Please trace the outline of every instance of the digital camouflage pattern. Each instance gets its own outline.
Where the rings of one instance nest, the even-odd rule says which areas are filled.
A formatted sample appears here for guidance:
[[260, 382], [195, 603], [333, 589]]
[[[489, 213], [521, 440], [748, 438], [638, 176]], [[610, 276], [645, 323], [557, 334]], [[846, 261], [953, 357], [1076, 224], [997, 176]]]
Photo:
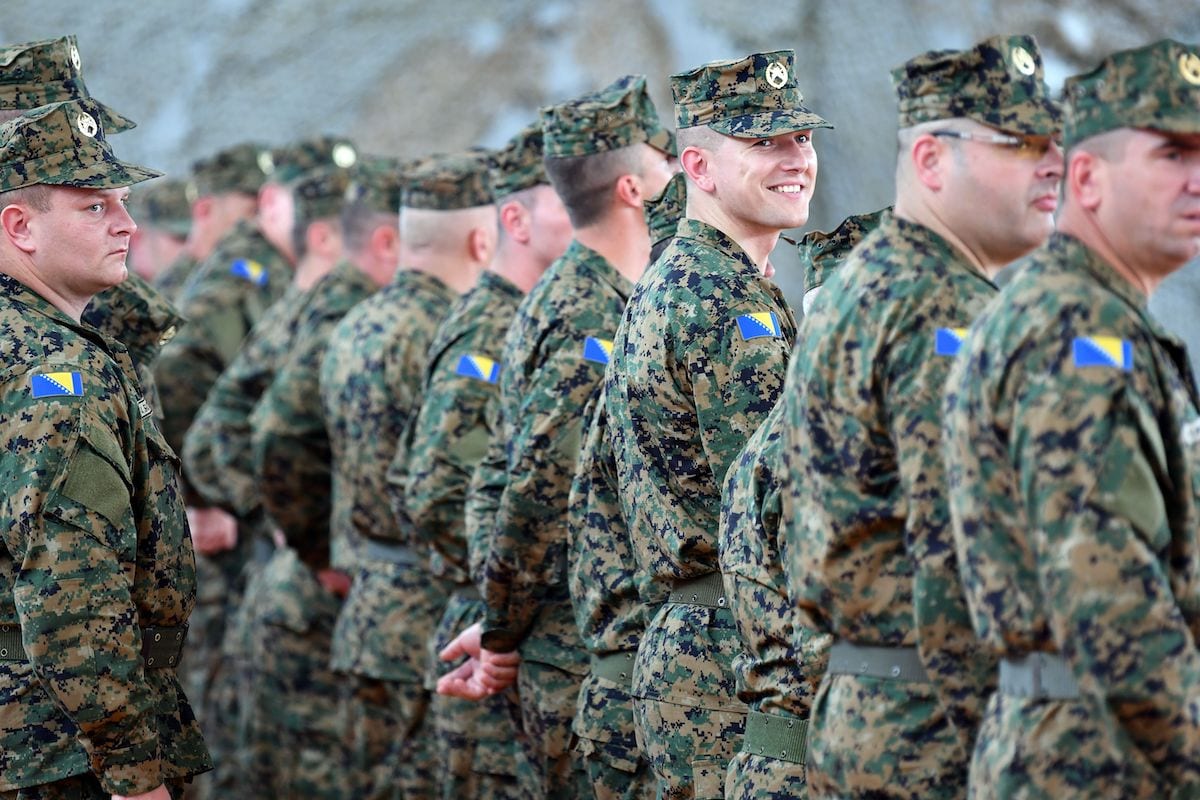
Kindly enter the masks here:
[[348, 169], [358, 162], [358, 153], [353, 143], [344, 137], [332, 136], [321, 136], [258, 152], [256, 160], [266, 182], [284, 185], [315, 169], [332, 166]]
[[10, 429], [0, 466], [0, 478], [8, 488], [1, 505], [3, 548], [0, 558], [0, 630], [19, 630], [28, 658], [0, 660], [0, 679], [6, 688], [0, 703], [0, 791], [10, 791], [92, 772], [108, 794], [139, 794], [168, 781], [212, 768], [196, 721], [172, 667], [145, 669], [140, 626], [185, 626], [195, 597], [195, 570], [186, 519], [175, 478], [177, 460], [150, 417], [139, 408], [140, 394], [130, 358], [121, 345], [74, 321], [10, 277], [0, 275], [0, 344], [7, 366], [0, 388], [0, 415], [21, 425]]
[[704, 125], [723, 134], [740, 138], [761, 138], [815, 128], [833, 128], [831, 124], [806, 108], [794, 74], [794, 51], [789, 49], [762, 53], [755, 53], [742, 59], [710, 62], [688, 71], [671, 75], [670, 80], [675, 106], [676, 126], [680, 129]]
[[[28, 110], [54, 103], [91, 97], [81, 74], [82, 63], [75, 35], [68, 35], [60, 38], [0, 47], [0, 110]], [[116, 133], [131, 129], [137, 125], [104, 105], [97, 103], [98, 119], [108, 133]]]
[[[154, 369], [164, 409], [164, 434], [173, 447], [182, 452], [186, 434], [212, 387], [240, 350], [246, 336], [273, 303], [281, 297], [291, 281], [292, 267], [286, 257], [266, 240], [253, 221], [246, 220], [237, 224], [196, 271], [179, 302], [179, 308], [189, 323], [163, 350]], [[202, 505], [190, 486], [186, 486], [191, 504]]]
[[403, 208], [439, 211], [450, 211], [490, 205], [494, 202], [489, 172], [492, 166], [492, 152], [484, 150], [473, 150], [462, 153], [430, 156], [407, 165], [404, 171], [405, 181], [401, 202]]
[[1052, 99], [1044, 79], [1042, 58], [1036, 40], [1026, 35], [989, 37], [968, 50], [934, 50], [915, 57], [892, 71], [891, 77], [899, 108], [899, 127], [904, 128], [926, 122], [965, 117], [1000, 130], [1029, 135], [1051, 136], [1061, 131], [1062, 111], [1058, 103]]
[[828, 232], [812, 231], [804, 235], [797, 244], [797, 255], [803, 270], [803, 287], [806, 294], [824, 284], [837, 268], [843, 264], [850, 251], [870, 232], [878, 226], [885, 213], [890, 212], [890, 207], [875, 212], [847, 217], [833, 230]]
[[809, 796], [835, 797], [846, 791], [886, 791], [894, 797], [961, 797], [972, 731], [981, 716], [981, 702], [995, 676], [995, 662], [977, 652], [954, 558], [939, 441], [941, 426], [940, 396], [963, 330], [994, 295], [997, 288], [946, 240], [927, 228], [889, 214], [825, 284], [808, 317], [789, 373], [786, 460], [796, 523], [787, 528], [786, 561], [791, 596], [818, 631], [860, 645], [921, 648], [922, 663], [932, 683], [830, 674], [824, 681], [810, 720], [808, 762]]
[[0, 126], [0, 192], [41, 184], [105, 189], [120, 188], [161, 176], [159, 172], [118, 160], [113, 153], [100, 123], [101, 107], [95, 100], [85, 98], [55, 103], [25, 112]]
[[634, 661], [642, 633], [654, 609], [668, 598], [664, 586], [651, 584], [646, 573], [638, 570], [621, 506], [603, 388], [583, 419], [590, 419], [568, 499], [568, 581], [577, 628], [592, 660], [591, 670], [580, 689], [573, 728], [596, 798], [610, 800], [655, 797], [655, 779], [647, 761], [642, 757], [636, 739], [631, 691]]
[[633, 285], [599, 254], [574, 240], [521, 304], [504, 341], [497, 428], [483, 465], [495, 464], [497, 499], [480, 589], [488, 607], [483, 636], [484, 647], [497, 651], [519, 649], [523, 727], [532, 749], [527, 754], [550, 796], [571, 796], [582, 789], [586, 778], [568, 749], [579, 684], [587, 670], [587, 655], [575, 626], [567, 583], [568, 537], [566, 518], [568, 495], [583, 436], [584, 410], [599, 392], [608, 348]]
[[684, 218], [686, 205], [686, 181], [684, 173], [680, 172], [673, 176], [661, 192], [645, 203], [644, 214], [649, 232], [652, 248], [661, 245], [674, 236], [680, 219]]
[[[435, 276], [402, 268], [390, 284], [353, 308], [334, 329], [319, 378], [321, 403], [333, 458], [333, 504], [330, 533], [335, 543], [342, 542], [347, 566], [355, 578], [335, 628], [331, 663], [335, 670], [359, 676], [363, 690], [382, 699], [386, 717], [373, 716], [370, 702], [358, 702], [356, 758], [377, 770], [376, 786], [398, 786], [418, 797], [431, 790], [433, 766], [429, 737], [413, 736], [427, 712], [428, 692], [424, 685], [427, 645], [446, 604], [448, 588], [444, 581], [429, 577], [427, 556], [416, 548], [414, 531], [394, 516], [385, 477], [392, 460], [408, 448], [408, 429], [420, 406], [426, 356], [439, 323], [457, 298], [454, 292]], [[409, 547], [415, 556], [410, 564], [367, 560], [359, 551], [370, 537], [393, 547]], [[388, 752], [379, 754], [380, 736]]]
[[300, 309], [289, 349], [283, 354], [273, 379], [251, 416], [254, 469], [264, 508], [303, 563], [312, 569], [323, 569], [330, 564], [330, 518], [332, 506], [331, 451], [321, 404], [320, 369], [334, 328], [353, 307], [373, 294], [377, 288], [370, 278], [348, 261], [343, 261], [314, 285], [297, 304]]
[[[606, 397], [624, 511], [639, 566], [665, 591], [680, 581], [716, 574], [721, 481], [735, 457], [776, 402], [796, 328], [793, 316], [781, 292], [731, 238], [703, 222], [685, 218], [658, 260], [648, 268], [631, 299], [613, 347], [613, 361], [606, 380]], [[739, 746], [746, 707], [736, 698], [732, 660], [741, 647], [730, 608], [668, 602], [659, 609], [642, 637], [633, 682], [639, 736], [658, 778], [660, 797], [721, 797], [726, 763]]]
[[646, 77], [639, 75], [625, 75], [602, 89], [560, 104], [541, 109], [544, 156], [548, 158], [576, 157], [606, 152], [644, 143], [666, 153], [675, 154], [675, 138], [662, 124], [646, 89]]
[[492, 169], [489, 177], [493, 195], [497, 199], [549, 182], [543, 163], [543, 137], [541, 121], [528, 125], [511, 138], [505, 147], [492, 154]]
[[251, 142], [244, 142], [222, 150], [208, 157], [200, 159], [192, 164], [189, 195], [191, 203], [202, 197], [230, 193], [256, 195], [268, 176], [262, 166], [273, 166], [273, 162], [261, 154], [271, 152], [262, 144]]
[[[1196, 697], [1200, 666], [1195, 640], [1200, 628], [1200, 561], [1195, 533], [1200, 517], [1199, 398], [1184, 347], [1149, 316], [1145, 296], [1078, 240], [1059, 233], [1032, 255], [973, 325], [946, 385], [944, 439], [953, 530], [978, 647], [995, 659], [1042, 651], [1061, 653], [1069, 663], [1082, 695], [1074, 700], [1033, 699], [993, 693], [978, 733], [971, 768], [971, 797], [1194, 797], [1200, 790]], [[1087, 358], [1089, 346], [1105, 345], [1104, 358]]]
[[130, 272], [123, 282], [96, 295], [84, 310], [81, 320], [124, 344], [132, 359], [143, 395], [159, 420], [163, 416], [153, 376], [152, 366], [162, 347], [172, 339], [184, 322], [179, 312], [161, 293], [139, 276]]
[[1067, 109], [1063, 144], [1068, 149], [1083, 140], [1114, 129], [1126, 127], [1172, 132], [1194, 133], [1197, 128], [1197, 109], [1200, 105], [1200, 46], [1169, 40], [1162, 40], [1151, 45], [1112, 53], [1090, 72], [1068, 78], [1064, 86]]
[[240, 756], [248, 768], [247, 788], [263, 788], [268, 796], [335, 800], [360, 797], [369, 773], [354, 770], [349, 732], [346, 681], [329, 670], [329, 656], [333, 629], [342, 601], [321, 586], [312, 570], [289, 548], [280, 548], [264, 567], [254, 610], [252, 644], [247, 660], [255, 666], [240, 726]]
[[160, 228], [183, 240], [188, 234], [191, 227], [191, 205], [187, 198], [187, 182], [170, 178], [163, 178], [132, 192], [127, 203], [131, 217], [141, 226]]
[[196, 259], [184, 250], [169, 264], [153, 277], [152, 284], [166, 299], [173, 303], [179, 303], [184, 286], [188, 283], [201, 262]]

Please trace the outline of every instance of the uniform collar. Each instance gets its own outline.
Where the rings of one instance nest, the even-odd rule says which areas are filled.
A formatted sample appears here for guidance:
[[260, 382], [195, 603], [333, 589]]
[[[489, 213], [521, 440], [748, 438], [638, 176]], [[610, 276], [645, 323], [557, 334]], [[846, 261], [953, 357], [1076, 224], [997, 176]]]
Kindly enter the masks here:
[[6, 297], [50, 318], [56, 322], [66, 325], [76, 330], [84, 330], [85, 326], [75, 320], [15, 278], [9, 275], [0, 273], [0, 294]]
[[949, 241], [933, 229], [923, 224], [902, 218], [894, 213], [886, 213], [878, 226], [884, 236], [892, 239], [899, 237], [913, 244], [916, 250], [922, 256], [921, 260], [950, 267], [959, 267], [964, 271], [994, 286], [994, 282], [982, 271], [967, 259], [963, 253]]
[[725, 233], [714, 227], [697, 219], [684, 217], [679, 221], [675, 237], [679, 239], [690, 239], [716, 249], [727, 257], [721, 261], [723, 265], [728, 264], [738, 273], [745, 272], [749, 273], [754, 277], [762, 277], [762, 272], [740, 245]]
[[570, 265], [579, 274], [607, 284], [623, 298], [628, 300], [634, 285], [624, 276], [605, 258], [597, 252], [573, 239], [560, 261], [565, 265]]
[[490, 270], [485, 270], [481, 275], [476, 287], [492, 294], [519, 299], [525, 294], [512, 282], [505, 277]]
[[1064, 263], [1081, 267], [1087, 271], [1098, 283], [1136, 309], [1144, 316], [1148, 305], [1148, 298], [1144, 293], [1118, 272], [1098, 254], [1078, 239], [1068, 234], [1055, 232], [1052, 236], [1046, 248]]
[[415, 269], [402, 268], [397, 271], [392, 283], [393, 286], [400, 286], [411, 287], [417, 290], [454, 298], [457, 294], [439, 278], [430, 273]]

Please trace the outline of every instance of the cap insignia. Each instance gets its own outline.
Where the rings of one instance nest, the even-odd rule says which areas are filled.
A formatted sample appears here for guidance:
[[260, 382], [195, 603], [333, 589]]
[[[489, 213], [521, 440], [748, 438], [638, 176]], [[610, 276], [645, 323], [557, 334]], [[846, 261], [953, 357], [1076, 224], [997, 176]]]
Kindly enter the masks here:
[[783, 87], [787, 83], [788, 73], [786, 66], [780, 62], [773, 62], [765, 68], [765, 78], [767, 82], [772, 88], [779, 89]]
[[81, 59], [77, 46], [72, 45], [69, 52], [69, 56], [71, 63], [76, 71], [77, 73], [81, 68]]
[[268, 176], [274, 172], [275, 166], [273, 158], [270, 152], [265, 150], [259, 152], [256, 160], [259, 168], [263, 174]]
[[342, 143], [335, 146], [332, 151], [332, 159], [335, 165], [343, 169], [348, 168], [354, 165], [357, 159], [357, 155], [355, 149], [349, 144]]
[[1029, 76], [1033, 75], [1036, 70], [1036, 64], [1029, 52], [1022, 47], [1017, 46], [1012, 49], [1011, 56], [1014, 65], [1019, 72], [1024, 75]]
[[98, 125], [95, 119], [89, 114], [85, 112], [81, 112], [76, 119], [76, 124], [79, 131], [85, 136], [90, 138], [94, 137], [98, 131]]
[[1180, 73], [1184, 80], [1193, 85], [1200, 85], [1200, 56], [1194, 53], [1180, 54], [1178, 64]]

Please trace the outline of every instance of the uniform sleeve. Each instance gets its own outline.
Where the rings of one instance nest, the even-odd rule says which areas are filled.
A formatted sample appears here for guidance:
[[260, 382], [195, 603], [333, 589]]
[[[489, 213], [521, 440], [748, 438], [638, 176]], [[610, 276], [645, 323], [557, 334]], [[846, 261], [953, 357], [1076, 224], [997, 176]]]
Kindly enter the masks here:
[[[1025, 383], [1015, 400], [1011, 443], [1031, 525], [1029, 529], [1052, 633], [1060, 652], [1070, 663], [1083, 691], [1100, 693], [1125, 733], [1172, 786], [1200, 786], [1200, 655], [1171, 585], [1172, 559], [1196, 557], [1195, 530], [1174, 530], [1168, 498], [1178, 477], [1167, 470], [1166, 448], [1178, 449], [1179, 443], [1163, 441], [1157, 419], [1146, 399], [1134, 388], [1132, 374], [1115, 367], [1064, 368], [1023, 376]], [[1195, 495], [1195, 487], [1182, 487], [1182, 493]]]
[[983, 706], [996, 680], [997, 663], [976, 638], [959, 572], [947, 496], [947, 481], [941, 448], [941, 397], [954, 357], [935, 354], [935, 329], [924, 330], [905, 332], [886, 352], [884, 399], [889, 434], [895, 449], [897, 465], [906, 508], [904, 542], [913, 570], [913, 605], [918, 647], [923, 663], [953, 724], [969, 739], [982, 718]]
[[135, 794], [149, 791], [161, 783], [159, 745], [152, 698], [143, 670], [138, 613], [131, 596], [138, 537], [131, 505], [132, 479], [120, 428], [103, 420], [113, 417], [65, 397], [22, 407], [22, 436], [3, 458], [6, 485], [26, 487], [7, 498], [9, 521], [0, 535], [19, 568], [12, 590], [24, 644], [36, 676], [58, 706], [78, 727], [77, 737], [106, 793]]
[[568, 561], [568, 581], [577, 624], [585, 644], [593, 654], [636, 650], [647, 621], [641, 591], [649, 588], [646, 580], [640, 580], [617, 489], [615, 458], [608, 432], [605, 404], [601, 398], [591, 420], [572, 484], [568, 505], [569, 556]]
[[264, 508], [294, 548], [305, 553], [324, 546], [328, 543], [332, 502], [331, 448], [320, 403], [320, 367], [326, 348], [328, 322], [302, 333], [253, 413], [254, 429], [253, 444], [255, 469]]
[[[163, 409], [163, 433], [169, 444], [177, 452], [183, 452], [185, 436], [196, 417], [209, 392], [223, 371], [234, 359], [251, 325], [239, 301], [243, 285], [230, 281], [223, 281], [197, 293], [182, 311], [190, 321], [164, 348], [155, 364], [155, 380], [158, 387]], [[185, 482], [189, 505], [203, 505], [202, 500], [194, 488]]]
[[484, 571], [492, 546], [495, 517], [506, 479], [504, 438], [500, 430], [499, 396], [489, 403], [485, 413], [485, 422], [488, 428], [488, 438], [483, 457], [473, 472], [467, 490], [464, 512], [468, 552], [468, 567], [472, 580], [478, 588], [484, 584]]
[[[415, 424], [404, 490], [404, 502], [418, 536], [449, 563], [465, 565], [464, 505], [471, 476], [486, 452], [489, 434], [484, 415], [489, 400], [496, 396], [496, 383], [457, 374], [455, 370], [458, 355], [452, 348], [432, 366], [422, 407]], [[461, 581], [466, 575], [455, 575]]]
[[256, 403], [271, 382], [274, 365], [270, 363], [263, 343], [253, 335], [212, 386], [184, 438], [183, 461], [190, 482], [205, 501], [245, 518], [251, 515], [260, 505], [255, 476], [250, 417]]
[[543, 592], [562, 584], [566, 571], [567, 534], [565, 530], [568, 495], [583, 436], [583, 409], [596, 398], [603, 375], [603, 365], [581, 357], [586, 336], [564, 332], [541, 344], [548, 356], [528, 379], [526, 391], [509, 426], [507, 479], [497, 507], [492, 544], [484, 571], [482, 593], [488, 607], [484, 632], [502, 630], [519, 642], [533, 624]]
[[722, 318], [703, 324], [701, 335], [686, 337], [683, 358], [690, 376], [700, 435], [714, 487], [723, 487], [727, 470], [744, 446], [773, 408], [784, 384], [791, 343], [781, 335], [746, 338], [737, 324], [742, 312], [730, 309]]

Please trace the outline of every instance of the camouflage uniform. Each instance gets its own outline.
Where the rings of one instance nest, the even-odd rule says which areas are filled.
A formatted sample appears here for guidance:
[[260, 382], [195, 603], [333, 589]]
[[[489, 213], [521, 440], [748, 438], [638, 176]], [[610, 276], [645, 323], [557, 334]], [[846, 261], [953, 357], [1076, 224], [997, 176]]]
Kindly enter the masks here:
[[[717, 552], [720, 482], [734, 458], [774, 404], [781, 385], [796, 322], [782, 294], [734, 240], [705, 222], [688, 218], [681, 221], [674, 238], [638, 284], [618, 332], [606, 384], [607, 409], [620, 482], [621, 499], [637, 561], [668, 597], [643, 632], [634, 669], [635, 719], [642, 746], [657, 776], [660, 798], [721, 798], [727, 766], [741, 739], [747, 707], [736, 697], [731, 663], [739, 648], [736, 628], [721, 585]], [[672, 77], [678, 127], [705, 125], [723, 134], [757, 138], [829, 124], [805, 109], [791, 69], [793, 53], [784, 51], [712, 64]]]
[[[970, 795], [979, 798], [1148, 798], [1200, 796], [1200, 652], [1200, 554], [1196, 534], [1200, 519], [1200, 396], [1182, 342], [1165, 332], [1146, 310], [1146, 296], [1080, 240], [1061, 233], [1021, 263], [1013, 279], [973, 324], [946, 385], [944, 442], [953, 530], [978, 647], [1001, 658], [999, 688], [987, 702], [971, 765]], [[1066, 147], [1110, 130], [1123, 127], [1200, 134], [1200, 48], [1169, 41], [1111, 55], [1096, 70], [1066, 81]]]
[[[584, 411], [598, 393], [614, 331], [633, 285], [604, 257], [575, 240], [545, 274], [522, 303], [505, 338], [496, 434], [490, 444], [485, 465], [494, 469], [496, 508], [488, 526], [489, 539], [480, 588], [488, 608], [483, 625], [482, 646], [496, 652], [519, 650], [521, 657], [518, 681], [526, 762], [533, 768], [534, 783], [525, 794], [542, 797], [576, 797], [587, 791], [587, 776], [570, 751], [571, 728], [582, 678], [588, 671], [588, 657], [575, 625], [567, 584], [567, 499], [584, 431]], [[588, 156], [646, 143], [666, 151], [671, 141], [658, 119], [641, 76], [628, 76], [599, 91], [542, 111], [545, 159]]]
[[[199, 728], [174, 673], [196, 587], [191, 544], [175, 477], [176, 459], [160, 434], [141, 395], [129, 355], [121, 345], [74, 320], [10, 276], [0, 274], [0, 347], [7, 367], [0, 388], [0, 417], [21, 421], [18, 432], [10, 427], [0, 464], [0, 481], [4, 485], [0, 598], [0, 797], [53, 796], [74, 790], [81, 798], [143, 793], [165, 783], [180, 792], [184, 779], [212, 767]], [[0, 128], [0, 193], [36, 184], [117, 188], [155, 177], [158, 173], [117, 161], [106, 143], [98, 105], [79, 99], [47, 106]]]
[[[964, 794], [970, 739], [994, 665], [974, 650], [952, 550], [938, 440], [941, 390], [961, 333], [997, 290], [990, 280], [944, 237], [907, 219], [890, 215], [827, 283], [807, 320], [788, 381], [788, 469], [796, 503], [786, 559], [792, 596], [819, 631], [834, 636], [829, 666], [811, 715], [807, 764], [810, 796], [839, 797], [846, 789], [891, 797], [958, 797]], [[1020, 134], [1052, 135], [1059, 119], [1042, 81], [1036, 43], [1029, 37], [994, 37], [966, 51], [938, 51], [918, 56], [894, 72], [902, 128], [931, 120], [967, 117]], [[933, 661], [917, 651], [916, 643], [941, 642], [948, 656]]]
[[[791, 497], [783, 482], [783, 403], [779, 401], [726, 474], [721, 510], [719, 556], [726, 592], [742, 643], [742, 651], [733, 661], [739, 696], [749, 708], [742, 748], [729, 765], [724, 796], [730, 800], [771, 800], [788, 797], [803, 797], [807, 793], [804, 768], [807, 725], [817, 686], [825, 670], [830, 636], [818, 633], [790, 602], [781, 554], [780, 523], [792, 517]], [[798, 249], [805, 272], [805, 293], [816, 291], [864, 234], [878, 225], [879, 214], [851, 217], [830, 234], [815, 232], [804, 237]]]
[[[255, 197], [266, 177], [258, 158], [265, 150], [262, 146], [254, 143], [241, 143], [193, 163], [191, 178], [187, 186], [188, 201], [193, 204], [202, 197], [238, 193]], [[184, 251], [174, 261], [155, 276], [154, 285], [171, 300], [178, 301], [184, 289], [201, 262]]]
[[184, 322], [179, 312], [162, 294], [136, 274], [130, 273], [122, 283], [97, 295], [87, 307], [82, 316], [83, 322], [116, 339], [126, 346], [133, 361], [143, 394], [153, 410], [158, 421], [162, 419], [162, 410], [153, 376], [152, 366], [162, 347], [172, 339]]
[[[337, 679], [328, 668], [332, 629], [342, 602], [317, 581], [316, 572], [328, 563], [329, 477], [328, 443], [319, 406], [318, 376], [330, 329], [357, 303], [375, 291], [375, 285], [351, 263], [344, 262], [295, 299], [292, 329], [270, 371], [273, 376], [249, 418], [247, 436], [252, 429], [255, 487], [272, 522], [282, 530], [291, 547], [278, 550], [254, 585], [254, 601], [243, 606], [241, 639], [250, 655], [245, 698], [255, 708], [246, 721], [256, 729], [253, 740], [263, 742], [274, 780], [273, 792], [282, 796], [359, 797], [365, 790], [349, 763], [344, 681]], [[298, 223], [336, 215], [347, 192], [350, 175], [338, 167], [309, 172], [293, 189]], [[398, 193], [385, 197], [384, 210], [399, 206]]]
[[[373, 769], [376, 792], [395, 791], [415, 798], [431, 796], [435, 784], [431, 737], [418, 735], [430, 701], [424, 683], [429, 640], [444, 610], [449, 590], [447, 580], [430, 576], [428, 552], [417, 548], [413, 525], [392, 500], [401, 489], [393, 464], [407, 463], [412, 423], [421, 405], [426, 360], [436, 329], [458, 296], [435, 275], [403, 267], [388, 286], [351, 310], [335, 330], [320, 373], [321, 400], [333, 457], [333, 503], [330, 534], [353, 573], [353, 584], [333, 631], [332, 668], [357, 676], [356, 763], [359, 769]], [[407, 169], [403, 208], [445, 211], [491, 205], [483, 154], [433, 157]]]
[[[431, 549], [431, 572], [454, 586], [445, 611], [430, 641], [427, 688], [434, 688], [438, 676], [454, 666], [441, 661], [438, 654], [462, 630], [482, 620], [486, 610], [470, 570], [464, 506], [470, 477], [484, 454], [491, 431], [486, 414], [495, 414], [503, 338], [523, 297], [523, 291], [497, 272], [486, 271], [439, 327], [429, 353], [422, 406], [413, 427], [403, 502], [418, 538]], [[519, 798], [517, 735], [508, 695], [495, 695], [473, 702], [434, 693], [431, 705], [441, 775], [440, 798]], [[539, 122], [523, 129], [495, 157], [491, 180], [495, 205], [502, 206], [511, 195], [548, 182], [542, 163], [542, 130]], [[473, 562], [481, 566], [486, 556], [477, 554]]]
[[[666, 600], [666, 593], [646, 580], [646, 574], [637, 570], [619, 500], [615, 462], [608, 430], [603, 390], [583, 418], [589, 423], [568, 499], [568, 581], [577, 627], [591, 658], [591, 668], [579, 692], [573, 731], [597, 800], [651, 798], [655, 793], [655, 779], [637, 744], [631, 694], [632, 667], [642, 630], [656, 606]], [[647, 203], [644, 212], [653, 246], [664, 245], [673, 235], [683, 211], [685, 189], [683, 173], [675, 175], [661, 193]]]
[[190, 203], [188, 198], [192, 184], [188, 181], [177, 179], [164, 178], [156, 181], [146, 187], [131, 193], [128, 205], [132, 218], [141, 226], [151, 226], [162, 229], [181, 239], [185, 239], [190, 231], [191, 227]]

